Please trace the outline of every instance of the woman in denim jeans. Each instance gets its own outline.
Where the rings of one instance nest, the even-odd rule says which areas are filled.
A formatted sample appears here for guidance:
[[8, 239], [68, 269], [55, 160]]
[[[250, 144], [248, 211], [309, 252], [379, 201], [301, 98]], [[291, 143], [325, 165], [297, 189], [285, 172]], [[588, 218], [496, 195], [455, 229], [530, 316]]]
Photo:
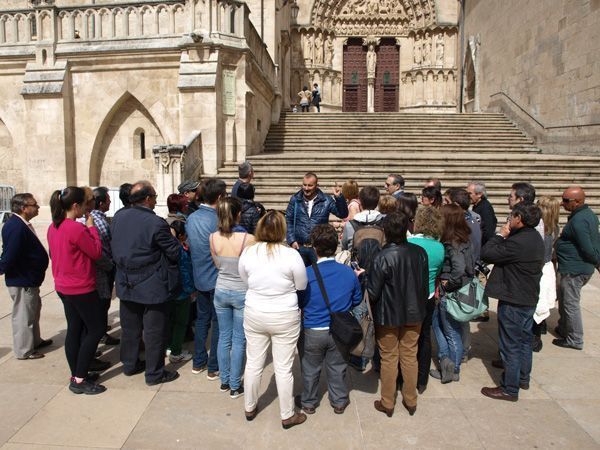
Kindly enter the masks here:
[[244, 390], [241, 383], [246, 345], [243, 323], [245, 300], [247, 285], [240, 277], [238, 270], [239, 257], [246, 246], [254, 242], [253, 236], [245, 232], [239, 232], [235, 231], [241, 215], [242, 203], [236, 198], [231, 197], [220, 200], [217, 205], [218, 231], [210, 235], [210, 249], [218, 274], [215, 288], [214, 301], [215, 309], [219, 326], [219, 339], [217, 351], [218, 362], [220, 370], [221, 392], [230, 392], [230, 398], [236, 398], [243, 395]]
[[432, 369], [430, 375], [445, 384], [454, 381], [459, 381], [460, 366], [463, 354], [462, 333], [462, 323], [457, 321], [447, 312], [446, 307], [445, 293], [456, 291], [469, 282], [475, 274], [475, 264], [472, 246], [469, 238], [470, 230], [461, 207], [455, 204], [442, 205], [441, 211], [444, 221], [444, 229], [441, 240], [445, 248], [445, 256], [442, 270], [440, 277], [441, 300], [433, 312], [432, 325], [438, 347], [439, 366], [440, 370]]

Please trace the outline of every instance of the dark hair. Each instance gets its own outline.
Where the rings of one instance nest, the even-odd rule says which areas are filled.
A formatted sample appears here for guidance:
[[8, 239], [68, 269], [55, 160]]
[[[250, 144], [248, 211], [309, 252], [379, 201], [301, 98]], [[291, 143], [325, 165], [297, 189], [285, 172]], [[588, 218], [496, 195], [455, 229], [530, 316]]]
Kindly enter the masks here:
[[185, 222], [182, 220], [175, 220], [170, 224], [170, 228], [174, 230], [175, 231], [175, 235], [178, 239], [179, 238], [183, 236], [186, 236]]
[[452, 202], [458, 204], [464, 211], [468, 210], [471, 203], [470, 200], [470, 195], [466, 189], [460, 188], [451, 188], [447, 191], [449, 197]]
[[253, 185], [249, 183], [241, 183], [238, 187], [237, 193], [237, 197], [241, 199], [249, 200], [253, 200], [255, 195], [255, 189]]
[[22, 212], [22, 208], [26, 206], [27, 201], [33, 199], [33, 195], [30, 193], [20, 193], [13, 196], [10, 203], [12, 213], [19, 214]]
[[202, 195], [204, 201], [210, 205], [214, 204], [218, 201], [219, 197], [226, 195], [226, 185], [224, 181], [218, 178], [213, 178], [206, 179], [203, 185]]
[[359, 199], [363, 210], [373, 210], [377, 208], [379, 201], [380, 197], [380, 193], [378, 188], [374, 186], [365, 186], [360, 190], [359, 195]]
[[471, 231], [466, 221], [463, 209], [459, 206], [455, 204], [449, 204], [441, 206], [441, 211], [444, 221], [444, 229], [441, 238], [441, 242], [451, 244], [453, 245], [468, 242]]
[[131, 205], [130, 199], [129, 198], [131, 190], [131, 189], [133, 185], [129, 183], [124, 183], [120, 186], [119, 191], [119, 197], [121, 201], [122, 205], [126, 207]]
[[418, 205], [418, 200], [416, 194], [406, 192], [402, 192], [397, 198], [398, 210], [406, 214], [409, 220], [414, 219]]
[[316, 173], [312, 172], [309, 172], [305, 173], [305, 174], [303, 178], [314, 177], [318, 183], [318, 175], [317, 177]]
[[382, 222], [386, 242], [399, 244], [406, 242], [407, 238], [406, 237], [409, 219], [407, 215], [401, 211], [397, 211], [387, 214], [384, 218]]
[[169, 213], [176, 213], [178, 212], [183, 213], [187, 209], [188, 205], [188, 200], [186, 196], [182, 194], [172, 193], [167, 198], [167, 205]]
[[515, 191], [516, 198], [521, 198], [523, 202], [528, 203], [532, 203], [535, 201], [536, 193], [534, 186], [529, 183], [525, 182], [518, 182], [513, 184], [511, 188]]
[[108, 201], [108, 197], [109, 189], [106, 187], [101, 186], [94, 189], [93, 188], [93, 192], [95, 203], [95, 209], [98, 209], [101, 203], [105, 203]]
[[405, 180], [404, 179], [400, 174], [395, 174], [393, 173], [388, 175], [388, 178], [391, 177], [393, 178], [393, 184], [396, 185], [400, 185], [401, 188], [404, 188], [405, 184]]
[[52, 221], [57, 229], [66, 217], [66, 213], [74, 204], [78, 204], [82, 205], [85, 200], [85, 193], [84, 189], [74, 186], [69, 186], [62, 190], [57, 190], [52, 193], [50, 200], [50, 205]]
[[431, 183], [433, 183], [433, 186], [427, 186], [429, 187], [433, 187], [437, 189], [441, 194], [442, 186], [441, 180], [440, 180], [436, 178], [429, 178], [426, 180], [426, 184]]
[[239, 165], [238, 168], [238, 175], [240, 179], [244, 179], [251, 175], [253, 171], [253, 167], [249, 161], [245, 161]]
[[314, 227], [310, 235], [310, 242], [319, 257], [330, 257], [336, 254], [338, 243], [338, 234], [335, 229], [331, 224], [327, 223], [328, 224], [320, 224]]
[[514, 217], [519, 216], [524, 226], [532, 228], [536, 227], [539, 223], [542, 215], [541, 211], [539, 207], [531, 203], [519, 202], [521, 203], [516, 204], [512, 210], [510, 214]]
[[439, 189], [434, 186], [429, 186], [422, 189], [422, 196], [430, 200], [431, 201], [431, 205], [437, 208], [441, 207], [443, 203], [442, 196], [440, 189]]
[[[133, 185], [132, 190], [133, 192], [129, 196], [129, 200], [132, 205], [136, 205], [141, 203], [147, 198], [153, 196], [156, 194], [150, 182], [146, 181], [138, 181]], [[137, 186], [142, 186], [138, 189], [134, 191], [134, 190]]]
[[223, 197], [218, 200], [216, 208], [218, 220], [218, 231], [226, 235], [230, 235], [233, 231], [233, 229], [236, 224], [236, 220], [242, 209], [242, 203], [238, 198], [232, 197]]

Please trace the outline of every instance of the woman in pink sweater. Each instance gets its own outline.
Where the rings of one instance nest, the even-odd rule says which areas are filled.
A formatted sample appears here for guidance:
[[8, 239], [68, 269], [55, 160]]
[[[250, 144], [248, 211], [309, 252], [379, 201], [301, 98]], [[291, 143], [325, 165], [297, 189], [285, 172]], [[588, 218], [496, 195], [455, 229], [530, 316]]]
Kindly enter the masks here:
[[101, 241], [91, 216], [87, 217], [86, 225], [76, 222], [85, 214], [85, 191], [77, 187], [67, 187], [61, 191], [57, 190], [51, 195], [50, 204], [53, 222], [49, 227], [47, 235], [52, 263], [52, 269], [57, 293], [62, 300], [67, 321], [67, 332], [65, 340], [65, 351], [71, 372], [70, 390], [77, 394], [98, 394], [107, 390], [104, 386], [94, 383], [95, 379], [87, 374], [98, 344], [106, 329], [106, 314], [96, 291], [95, 261], [101, 257], [102, 252]]

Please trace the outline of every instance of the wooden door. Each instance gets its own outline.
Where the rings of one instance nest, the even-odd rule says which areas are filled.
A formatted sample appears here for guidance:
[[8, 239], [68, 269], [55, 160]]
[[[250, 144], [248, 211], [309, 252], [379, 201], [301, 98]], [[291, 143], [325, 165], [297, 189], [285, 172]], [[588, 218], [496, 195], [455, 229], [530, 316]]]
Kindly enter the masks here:
[[377, 50], [377, 59], [375, 89], [375, 112], [397, 112], [399, 99], [398, 95], [399, 89], [399, 47], [397, 46], [395, 38], [382, 38], [379, 46]]
[[350, 38], [344, 47], [343, 60], [343, 112], [367, 112], [367, 82], [366, 59], [367, 48], [362, 45], [362, 38]]

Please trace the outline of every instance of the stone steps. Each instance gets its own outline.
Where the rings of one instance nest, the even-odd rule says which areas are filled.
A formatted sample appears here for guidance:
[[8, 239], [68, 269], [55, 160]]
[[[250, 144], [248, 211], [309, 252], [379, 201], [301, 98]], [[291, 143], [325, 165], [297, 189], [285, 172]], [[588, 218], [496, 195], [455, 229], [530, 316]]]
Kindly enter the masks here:
[[[291, 195], [299, 189], [303, 173], [310, 171], [317, 172], [322, 189], [328, 193], [335, 182], [340, 184], [349, 179], [357, 180], [359, 186], [372, 185], [382, 188], [387, 175], [394, 172], [402, 174], [406, 182], [405, 190], [419, 195], [425, 179], [432, 177], [441, 178], [444, 188], [462, 186], [475, 179], [486, 182], [489, 198], [495, 208], [500, 222], [509, 214], [507, 199], [512, 183], [519, 181], [533, 182], [539, 196], [548, 195], [560, 197], [565, 187], [572, 184], [582, 184], [588, 195], [588, 204], [600, 211], [600, 157], [542, 154], [529, 137], [501, 114], [472, 114], [332, 113], [284, 114], [278, 124], [272, 126], [266, 140], [263, 153], [248, 157], [255, 169], [256, 200], [264, 204], [266, 208], [285, 210]], [[226, 163], [219, 172], [230, 188], [237, 177], [237, 163]], [[566, 214], [562, 212], [561, 222], [566, 222]]]

